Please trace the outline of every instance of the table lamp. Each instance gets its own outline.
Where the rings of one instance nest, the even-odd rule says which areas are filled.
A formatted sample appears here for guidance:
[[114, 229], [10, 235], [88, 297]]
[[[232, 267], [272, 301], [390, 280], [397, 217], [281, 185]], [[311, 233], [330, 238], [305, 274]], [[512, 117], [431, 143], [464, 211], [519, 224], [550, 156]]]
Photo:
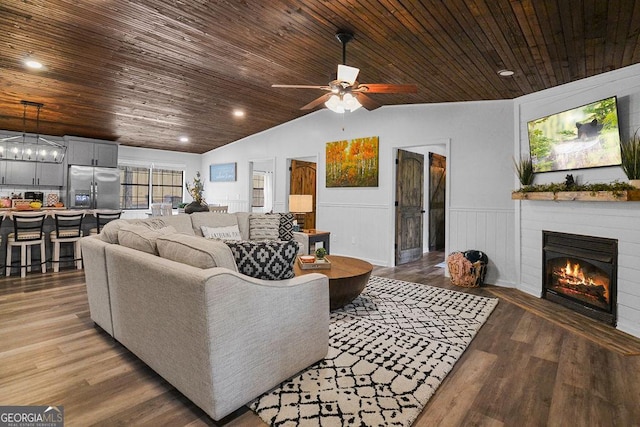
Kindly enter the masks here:
[[[302, 214], [302, 228], [304, 228], [305, 218], [305, 214], [313, 211], [313, 195], [289, 195], [289, 211], [297, 216]], [[299, 232], [300, 227], [297, 226], [297, 218], [296, 219], [294, 229], [297, 227]]]

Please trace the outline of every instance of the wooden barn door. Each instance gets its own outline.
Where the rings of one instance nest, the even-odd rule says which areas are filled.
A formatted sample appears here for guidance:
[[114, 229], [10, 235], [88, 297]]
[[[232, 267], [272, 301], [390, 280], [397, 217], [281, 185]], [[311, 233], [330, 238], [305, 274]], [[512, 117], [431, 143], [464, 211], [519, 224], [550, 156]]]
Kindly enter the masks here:
[[395, 213], [396, 223], [396, 233], [395, 258], [396, 266], [422, 258], [423, 253], [423, 224], [424, 204], [424, 155], [398, 149], [396, 181], [396, 209]]
[[304, 229], [316, 229], [316, 163], [297, 160], [292, 160], [291, 163], [290, 186], [290, 195], [296, 195], [309, 194], [313, 196], [313, 211], [304, 215]]
[[446, 157], [430, 152], [429, 157], [429, 251], [445, 250], [445, 205], [446, 183]]

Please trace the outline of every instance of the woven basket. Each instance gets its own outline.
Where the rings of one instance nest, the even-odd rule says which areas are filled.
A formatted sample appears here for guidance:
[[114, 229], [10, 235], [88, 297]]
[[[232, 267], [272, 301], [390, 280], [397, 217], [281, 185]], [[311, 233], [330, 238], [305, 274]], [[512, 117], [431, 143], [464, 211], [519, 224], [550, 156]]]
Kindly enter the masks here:
[[462, 252], [452, 252], [447, 258], [447, 264], [452, 284], [463, 287], [479, 287], [483, 282], [486, 271], [486, 263], [482, 261], [479, 261], [472, 263], [466, 258]]

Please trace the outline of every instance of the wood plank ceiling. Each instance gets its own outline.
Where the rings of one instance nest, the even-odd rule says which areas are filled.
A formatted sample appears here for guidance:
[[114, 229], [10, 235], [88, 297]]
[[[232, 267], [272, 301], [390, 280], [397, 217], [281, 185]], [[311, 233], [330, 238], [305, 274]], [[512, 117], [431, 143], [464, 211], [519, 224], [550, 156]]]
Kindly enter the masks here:
[[[418, 94], [376, 94], [370, 96], [384, 105], [499, 99], [512, 98], [640, 62], [640, 1], [624, 0], [320, 0], [306, 1], [284, 0], [148, 0], [144, 1], [4, 0], [0, 5], [0, 129], [23, 131], [21, 99], [43, 103], [39, 132], [51, 135], [74, 135], [118, 141], [124, 145], [202, 153], [309, 113], [298, 109], [323, 93], [313, 90], [271, 88], [271, 84], [327, 84], [341, 59], [342, 50], [334, 35], [338, 29], [354, 31], [355, 39], [347, 46], [347, 63], [361, 69], [359, 80], [368, 83], [417, 84]], [[29, 57], [45, 64], [40, 71], [29, 70], [22, 64]], [[34, 114], [28, 111], [27, 132], [35, 131]], [[499, 69], [512, 69], [515, 76], [506, 78], [496, 75]], [[245, 118], [233, 117], [233, 109], [245, 110]], [[190, 142], [181, 144], [177, 138], [188, 135]]]

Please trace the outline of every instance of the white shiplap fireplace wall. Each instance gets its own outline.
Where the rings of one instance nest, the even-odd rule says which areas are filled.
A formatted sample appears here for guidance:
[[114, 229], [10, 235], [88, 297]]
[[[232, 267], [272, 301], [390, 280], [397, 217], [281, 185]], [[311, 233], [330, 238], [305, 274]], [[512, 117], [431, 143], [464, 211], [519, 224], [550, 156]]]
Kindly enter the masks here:
[[[539, 297], [542, 290], [542, 230], [546, 230], [618, 239], [618, 265], [617, 328], [640, 338], [640, 202], [571, 202], [521, 201], [516, 203], [516, 256], [519, 261], [519, 289]], [[622, 137], [626, 138], [640, 126], [640, 66], [633, 66], [619, 70], [533, 94], [517, 99], [515, 104], [516, 124], [520, 139], [515, 148], [516, 157], [528, 152], [527, 125], [528, 121], [614, 95], [618, 97], [619, 121]], [[535, 183], [563, 182], [567, 173], [571, 173], [579, 183], [596, 182], [627, 181], [619, 167], [610, 167], [540, 174], [536, 176]]]

